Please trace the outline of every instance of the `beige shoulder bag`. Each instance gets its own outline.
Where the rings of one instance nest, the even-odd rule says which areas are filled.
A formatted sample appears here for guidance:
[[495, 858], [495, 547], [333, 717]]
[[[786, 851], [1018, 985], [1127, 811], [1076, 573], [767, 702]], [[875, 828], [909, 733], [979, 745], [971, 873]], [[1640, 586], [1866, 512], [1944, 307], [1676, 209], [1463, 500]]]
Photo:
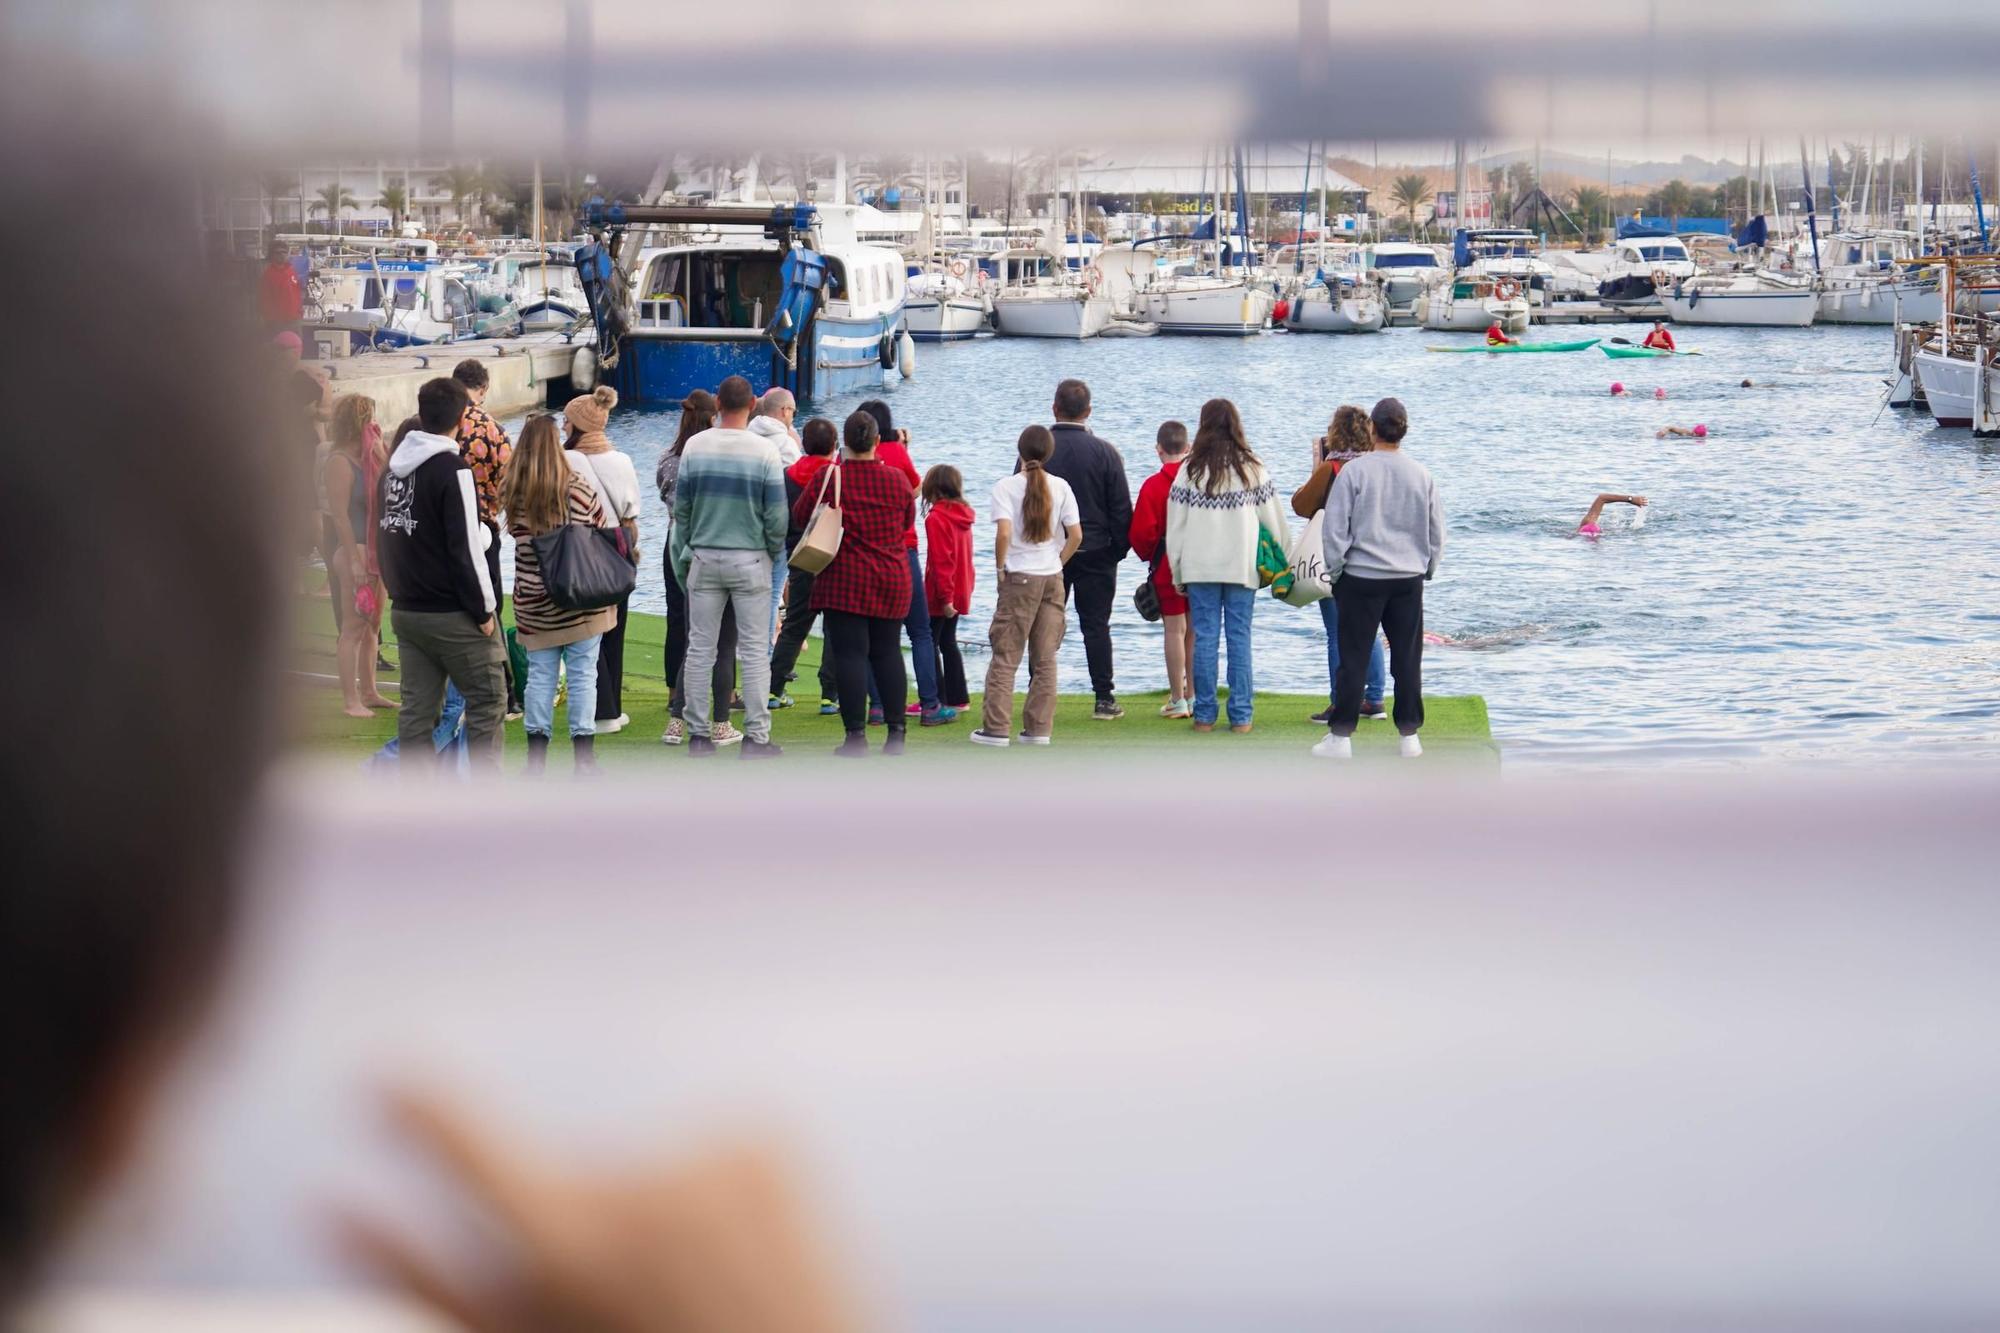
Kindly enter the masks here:
[[[839, 465], [834, 464], [825, 469], [819, 496], [801, 537], [790, 555], [790, 567], [809, 574], [816, 574], [826, 569], [837, 555], [841, 542], [843, 527], [841, 504]], [[829, 485], [832, 489], [830, 502], [828, 495]]]

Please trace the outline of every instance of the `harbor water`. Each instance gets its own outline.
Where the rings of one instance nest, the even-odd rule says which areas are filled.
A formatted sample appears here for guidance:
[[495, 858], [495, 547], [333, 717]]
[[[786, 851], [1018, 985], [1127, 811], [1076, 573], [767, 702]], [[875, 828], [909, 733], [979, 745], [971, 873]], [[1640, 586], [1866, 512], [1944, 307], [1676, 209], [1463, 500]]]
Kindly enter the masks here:
[[[1448, 551], [1427, 597], [1427, 628], [1453, 640], [1425, 650], [1426, 690], [1485, 695], [1508, 762], [1757, 762], [1818, 757], [1865, 763], [2000, 756], [2000, 537], [1982, 521], [2000, 495], [2000, 446], [1881, 405], [1891, 340], [1885, 328], [1679, 329], [1676, 336], [1700, 357], [1612, 361], [1597, 351], [1537, 356], [1442, 355], [1424, 349], [1465, 337], [1406, 328], [1373, 335], [1053, 342], [989, 338], [922, 349], [917, 378], [885, 387], [918, 465], [955, 464], [979, 513], [980, 585], [962, 639], [979, 646], [993, 604], [989, 486], [1011, 468], [1020, 428], [1047, 420], [1055, 382], [1081, 376], [1094, 391], [1093, 428], [1122, 451], [1134, 492], [1156, 466], [1151, 443], [1161, 420], [1194, 422], [1205, 398], [1225, 395], [1240, 407], [1252, 443], [1287, 492], [1308, 474], [1310, 445], [1338, 405], [1402, 397], [1413, 422], [1406, 448], [1435, 473], [1448, 515]], [[1258, 600], [1254, 665], [1260, 690], [1325, 691], [1324, 637], [1318, 612]], [[635, 607], [660, 611], [662, 513], [649, 481], [679, 414], [621, 409], [610, 429], [647, 481], [646, 556]], [[1128, 594], [1145, 570], [1128, 559], [1113, 627], [1120, 690], [1163, 689], [1160, 631], [1133, 613]], [[1597, 542], [1573, 535], [1590, 498], [1602, 490], [1649, 496], [1646, 522], [1635, 530], [1625, 507], [1610, 509]], [[1064, 690], [1089, 688], [1074, 621], [1061, 651]], [[1644, 326], [1533, 330], [1529, 338], [1641, 337]], [[1661, 425], [1708, 425], [1707, 440], [1654, 438]], [[858, 399], [810, 403], [801, 415], [845, 416]], [[985, 655], [975, 650], [967, 667], [977, 681]]]

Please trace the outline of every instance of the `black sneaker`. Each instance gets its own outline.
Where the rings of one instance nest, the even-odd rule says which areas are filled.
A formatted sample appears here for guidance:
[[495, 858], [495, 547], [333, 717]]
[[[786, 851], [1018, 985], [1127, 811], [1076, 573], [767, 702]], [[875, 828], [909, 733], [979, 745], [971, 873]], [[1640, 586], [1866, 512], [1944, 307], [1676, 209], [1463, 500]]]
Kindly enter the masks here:
[[1364, 701], [1359, 714], [1364, 718], [1381, 719], [1387, 716], [1387, 712], [1382, 701]]
[[782, 747], [772, 742], [760, 742], [746, 737], [741, 747], [740, 757], [744, 760], [777, 758], [783, 754]]
[[1097, 699], [1092, 716], [1093, 720], [1115, 720], [1124, 716], [1124, 711], [1113, 696], [1105, 696]]
[[885, 755], [899, 755], [905, 753], [906, 747], [906, 727], [892, 727], [887, 732], [880, 752]]
[[711, 737], [690, 734], [686, 740], [687, 752], [691, 757], [710, 757], [715, 754], [717, 748]]
[[869, 753], [869, 746], [866, 731], [852, 731], [846, 733], [844, 741], [833, 752], [836, 756], [852, 758], [867, 757]]
[[1315, 723], [1324, 725], [1330, 722], [1333, 714], [1333, 709], [1331, 705], [1312, 715], [1309, 720]]

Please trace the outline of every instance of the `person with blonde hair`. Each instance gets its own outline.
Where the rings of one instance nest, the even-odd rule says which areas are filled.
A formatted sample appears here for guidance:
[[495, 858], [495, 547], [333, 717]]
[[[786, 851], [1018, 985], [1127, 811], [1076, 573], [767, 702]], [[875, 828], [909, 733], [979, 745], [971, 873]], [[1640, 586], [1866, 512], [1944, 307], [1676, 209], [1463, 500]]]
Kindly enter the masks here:
[[[1326, 434], [1314, 442], [1312, 453], [1313, 469], [1307, 481], [1292, 495], [1292, 508], [1296, 515], [1310, 520], [1324, 509], [1329, 491], [1342, 466], [1374, 448], [1368, 413], [1356, 405], [1342, 405], [1335, 413]], [[1326, 631], [1329, 680], [1328, 707], [1310, 719], [1323, 724], [1330, 720], [1339, 663], [1338, 602], [1330, 596], [1316, 602]], [[1383, 700], [1386, 687], [1386, 665], [1379, 635], [1371, 643], [1361, 716], [1378, 719], [1386, 716]]]
[[1212, 732], [1218, 716], [1218, 663], [1224, 640], [1227, 644], [1228, 715], [1231, 732], [1241, 734], [1252, 730], [1254, 692], [1251, 625], [1256, 594], [1262, 583], [1257, 552], [1264, 532], [1280, 543], [1289, 543], [1289, 526], [1265, 468], [1248, 444], [1240, 416], [1231, 400], [1216, 398], [1203, 403], [1192, 447], [1168, 494], [1166, 537], [1169, 564], [1188, 601], [1194, 632], [1192, 727], [1197, 732]]
[[332, 414], [330, 446], [321, 472], [325, 501], [323, 549], [328, 553], [327, 570], [339, 622], [335, 666], [348, 717], [371, 718], [373, 709], [396, 707], [379, 693], [375, 677], [382, 597], [372, 552], [374, 482], [380, 475], [384, 450], [373, 398], [349, 393], [337, 399]]
[[1020, 470], [997, 483], [992, 492], [999, 599], [989, 629], [990, 660], [984, 689], [982, 725], [971, 733], [973, 743], [1001, 747], [1009, 745], [1015, 680], [1024, 648], [1030, 659], [1030, 679], [1019, 740], [1028, 745], [1050, 745], [1057, 697], [1057, 652], [1066, 628], [1065, 567], [1081, 546], [1084, 534], [1076, 498], [1068, 482], [1046, 469], [1056, 447], [1050, 428], [1033, 425], [1023, 430], [1017, 442]]
[[[613, 522], [622, 529], [631, 561], [636, 565], [640, 557], [638, 519], [641, 493], [631, 458], [614, 447], [606, 432], [609, 416], [619, 401], [616, 389], [600, 384], [592, 393], [571, 400], [563, 409], [571, 431], [564, 447], [575, 456], [570, 465], [596, 484], [597, 492]], [[629, 605], [629, 597], [616, 606], [616, 624], [604, 634], [598, 658], [597, 711], [598, 734], [621, 731], [631, 721], [622, 708], [623, 648]]]
[[574, 610], [557, 605], [547, 593], [533, 539], [568, 524], [593, 527], [609, 526], [609, 514], [594, 485], [570, 463], [553, 416], [543, 412], [529, 418], [514, 449], [502, 488], [501, 502], [515, 546], [515, 614], [517, 639], [529, 659], [523, 706], [530, 775], [543, 773], [551, 740], [558, 673], [566, 671], [569, 682], [567, 719], [578, 773], [593, 771], [598, 657], [603, 634], [616, 625], [617, 609]]

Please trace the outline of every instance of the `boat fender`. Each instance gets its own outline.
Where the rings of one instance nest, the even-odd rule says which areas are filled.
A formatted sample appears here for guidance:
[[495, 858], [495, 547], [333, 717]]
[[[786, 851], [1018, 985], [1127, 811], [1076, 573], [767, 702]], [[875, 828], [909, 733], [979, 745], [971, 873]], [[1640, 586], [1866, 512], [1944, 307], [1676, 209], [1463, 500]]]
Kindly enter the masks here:
[[1654, 269], [1650, 275], [1650, 279], [1656, 290], [1663, 289], [1672, 284], [1671, 276], [1663, 269]]
[[597, 359], [594, 349], [590, 347], [578, 347], [573, 355], [570, 370], [571, 387], [582, 393], [588, 393], [595, 387], [597, 376]]
[[893, 369], [896, 364], [896, 340], [894, 334], [885, 332], [880, 339], [878, 346], [878, 358], [880, 366], [883, 370]]
[[907, 380], [913, 378], [916, 370], [916, 347], [912, 335], [905, 329], [897, 340], [897, 365], [902, 378]]
[[1281, 324], [1287, 322], [1290, 312], [1290, 301], [1281, 299], [1275, 305], [1272, 312], [1272, 319], [1277, 323]]

